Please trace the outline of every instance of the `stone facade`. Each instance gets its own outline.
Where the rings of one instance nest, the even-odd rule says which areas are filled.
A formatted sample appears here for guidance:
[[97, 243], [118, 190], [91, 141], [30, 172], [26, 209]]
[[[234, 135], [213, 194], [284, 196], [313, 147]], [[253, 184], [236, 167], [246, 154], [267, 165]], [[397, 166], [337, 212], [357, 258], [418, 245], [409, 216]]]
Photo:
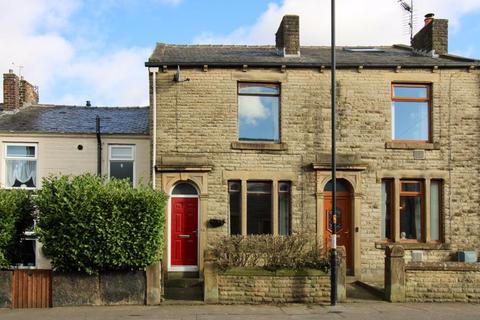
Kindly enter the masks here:
[[[330, 74], [321, 70], [304, 68], [283, 70], [271, 68], [249, 68], [246, 72], [236, 68], [211, 68], [207, 71], [197, 68], [182, 68], [183, 77], [190, 78], [190, 82], [176, 83], [172, 81], [175, 70], [166, 70], [157, 74], [157, 155], [157, 164], [162, 163], [162, 158], [175, 156], [190, 160], [190, 164], [183, 163], [173, 170], [178, 170], [177, 180], [182, 180], [180, 172], [193, 171], [202, 176], [208, 187], [202, 191], [202, 202], [208, 203], [208, 212], [202, 212], [200, 242], [212, 247], [219, 236], [228, 235], [229, 208], [228, 179], [247, 179], [288, 180], [292, 182], [292, 231], [311, 234], [322, 240], [323, 230], [318, 228], [318, 221], [323, 219], [323, 212], [319, 211], [317, 200], [322, 198], [323, 189], [317, 186], [329, 170], [328, 165], [314, 167], [330, 153]], [[478, 212], [480, 201], [480, 149], [478, 145], [480, 137], [480, 107], [479, 72], [465, 69], [390, 69], [347, 69], [338, 70], [337, 77], [338, 87], [337, 96], [338, 102], [337, 151], [340, 159], [345, 159], [345, 165], [339, 168], [339, 176], [355, 173], [357, 189], [353, 190], [355, 198], [355, 208], [359, 213], [353, 221], [356, 275], [364, 277], [383, 277], [384, 259], [380, 227], [381, 207], [381, 179], [386, 177], [430, 179], [442, 179], [442, 244], [415, 244], [405, 249], [424, 250], [427, 261], [442, 261], [453, 251], [480, 248], [480, 219]], [[267, 81], [281, 84], [280, 113], [280, 131], [282, 147], [277, 150], [259, 144], [256, 150], [236, 147], [238, 140], [238, 107], [237, 84], [243, 81]], [[391, 137], [392, 124], [391, 87], [393, 82], [404, 83], [427, 83], [432, 85], [431, 127], [432, 143], [394, 144]], [[227, 221], [226, 225], [213, 229], [203, 224], [210, 218], [221, 218]], [[163, 186], [170, 173], [161, 170], [156, 174], [157, 186]], [[415, 160], [414, 150], [422, 150], [426, 156], [421, 160]], [[211, 169], [199, 173], [206, 161]], [[355, 166], [358, 159], [363, 166]], [[200, 257], [204, 248], [200, 247]]]
[[241, 276], [219, 275], [218, 279], [219, 303], [229, 304], [248, 303], [252, 304], [265, 303], [292, 303], [296, 302], [311, 303], [325, 303], [330, 301], [330, 278], [328, 275], [318, 276], [304, 276], [300, 277], [292, 276]]

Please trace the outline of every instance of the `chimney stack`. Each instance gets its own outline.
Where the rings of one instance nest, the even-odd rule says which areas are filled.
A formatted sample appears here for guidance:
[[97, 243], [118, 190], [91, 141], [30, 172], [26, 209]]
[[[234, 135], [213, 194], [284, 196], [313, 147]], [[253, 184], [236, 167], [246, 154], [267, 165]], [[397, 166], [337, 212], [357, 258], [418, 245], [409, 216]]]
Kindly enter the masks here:
[[9, 72], [3, 75], [3, 109], [6, 111], [12, 111], [26, 105], [38, 104], [39, 100], [38, 92], [38, 88], [34, 86], [27, 81], [22, 78], [20, 79], [10, 68]]
[[448, 19], [434, 19], [434, 13], [430, 13], [425, 16], [425, 24], [423, 28], [416, 34], [412, 40], [412, 47], [416, 50], [428, 53], [442, 55], [448, 53]]
[[282, 20], [280, 25], [276, 33], [276, 49], [278, 54], [282, 56], [300, 56], [299, 27], [299, 15], [285, 15]]

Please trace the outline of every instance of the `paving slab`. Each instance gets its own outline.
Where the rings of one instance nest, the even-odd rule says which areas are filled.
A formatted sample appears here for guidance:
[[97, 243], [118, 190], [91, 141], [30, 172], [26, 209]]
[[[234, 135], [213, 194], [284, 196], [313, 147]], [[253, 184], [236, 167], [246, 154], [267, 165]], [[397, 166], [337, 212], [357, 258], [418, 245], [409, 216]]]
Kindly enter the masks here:
[[409, 304], [394, 304], [383, 302], [374, 302], [370, 303], [348, 303], [335, 306], [323, 305], [289, 304], [285, 305], [165, 305], [152, 307], [144, 306], [76, 307], [64, 307], [45, 309], [0, 309], [0, 320], [52, 320], [56, 319], [81, 320], [89, 319], [94, 320], [145, 320], [155, 319], [168, 320], [218, 320], [222, 319], [237, 320], [293, 320], [298, 319], [307, 320], [314, 319], [318, 320], [325, 319], [334, 320], [338, 319], [373, 320], [381, 319], [402, 320], [430, 319], [435, 320], [461, 320], [480, 319], [480, 305], [476, 304], [449, 303]]

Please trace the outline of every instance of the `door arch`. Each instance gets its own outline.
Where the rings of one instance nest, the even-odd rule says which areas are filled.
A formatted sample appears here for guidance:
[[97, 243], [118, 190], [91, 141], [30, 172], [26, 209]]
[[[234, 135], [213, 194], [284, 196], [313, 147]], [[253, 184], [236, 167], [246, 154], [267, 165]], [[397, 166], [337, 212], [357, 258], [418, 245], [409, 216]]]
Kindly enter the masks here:
[[[350, 183], [345, 179], [337, 179], [336, 188], [337, 212], [337, 246], [345, 246], [346, 254], [347, 273], [352, 274], [354, 271], [354, 235], [353, 228], [354, 224], [353, 205], [353, 189]], [[331, 247], [332, 221], [331, 217], [333, 212], [332, 209], [332, 197], [333, 183], [331, 179], [324, 187], [324, 205], [323, 222], [324, 228], [323, 232], [324, 236], [324, 247], [329, 249]]]
[[199, 220], [199, 193], [196, 187], [191, 183], [182, 181], [174, 185], [171, 192], [169, 202], [169, 232], [168, 236], [169, 242], [169, 260], [168, 267], [169, 271], [198, 271], [198, 254], [199, 234], [198, 230]]

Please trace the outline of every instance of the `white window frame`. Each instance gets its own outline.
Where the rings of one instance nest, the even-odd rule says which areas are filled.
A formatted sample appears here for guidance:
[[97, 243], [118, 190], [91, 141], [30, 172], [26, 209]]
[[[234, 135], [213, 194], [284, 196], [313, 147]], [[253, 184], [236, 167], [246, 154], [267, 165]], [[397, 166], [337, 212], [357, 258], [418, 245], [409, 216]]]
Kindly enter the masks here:
[[[3, 184], [6, 189], [19, 189], [36, 190], [38, 187], [39, 176], [38, 163], [38, 143], [23, 143], [19, 142], [11, 143], [4, 143], [4, 162], [3, 160], [4, 168], [4, 175]], [[31, 161], [35, 160], [36, 166], [36, 173], [37, 173], [35, 181], [35, 186], [37, 186], [33, 188], [27, 187], [13, 187], [7, 186], [7, 160], [27, 160]], [[35, 147], [35, 152], [34, 157], [30, 158], [24, 157], [9, 157], [7, 151], [9, 146], [16, 146]]]
[[[111, 178], [110, 171], [110, 166], [112, 161], [132, 161], [133, 163], [132, 167], [133, 173], [133, 184], [131, 185], [135, 186], [136, 184], [136, 160], [135, 162], [136, 154], [136, 145], [128, 144], [109, 144], [108, 147], [108, 176], [109, 180]], [[112, 148], [114, 148], [115, 147], [130, 147], [132, 151], [132, 157], [130, 158], [122, 158], [112, 159]]]

